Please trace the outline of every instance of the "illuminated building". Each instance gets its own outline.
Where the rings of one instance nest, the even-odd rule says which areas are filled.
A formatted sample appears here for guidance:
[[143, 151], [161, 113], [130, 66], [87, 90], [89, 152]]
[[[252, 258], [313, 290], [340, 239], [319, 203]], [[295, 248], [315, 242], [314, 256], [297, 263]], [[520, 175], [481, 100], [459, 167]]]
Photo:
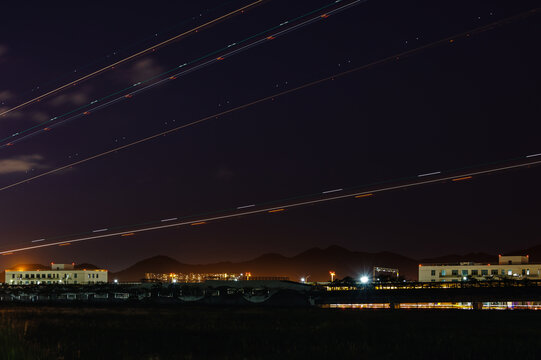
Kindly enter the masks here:
[[152, 282], [190, 283], [199, 283], [211, 280], [228, 281], [271, 281], [269, 280], [278, 281], [288, 281], [289, 277], [279, 276], [258, 276], [254, 277], [250, 272], [249, 272], [239, 274], [233, 273], [145, 273], [145, 280]]
[[158, 282], [191, 283], [198, 283], [203, 282], [207, 280], [222, 280], [237, 281], [244, 278], [244, 274], [224, 273], [145, 273], [145, 280], [149, 281]]
[[12, 285], [29, 285], [52, 284], [90, 284], [107, 283], [108, 279], [108, 274], [107, 270], [101, 269], [75, 269], [74, 264], [57, 264], [51, 263], [51, 270], [23, 269], [25, 268], [15, 269], [11, 269], [5, 270], [5, 283]]
[[419, 282], [452, 282], [476, 280], [480, 281], [487, 280], [496, 280], [509, 279], [520, 280], [524, 279], [541, 280], [541, 264], [537, 264], [529, 263], [529, 256], [503, 256], [499, 255], [499, 260], [497, 264], [467, 262], [463, 262], [451, 264], [420, 264], [418, 269], [419, 273]]

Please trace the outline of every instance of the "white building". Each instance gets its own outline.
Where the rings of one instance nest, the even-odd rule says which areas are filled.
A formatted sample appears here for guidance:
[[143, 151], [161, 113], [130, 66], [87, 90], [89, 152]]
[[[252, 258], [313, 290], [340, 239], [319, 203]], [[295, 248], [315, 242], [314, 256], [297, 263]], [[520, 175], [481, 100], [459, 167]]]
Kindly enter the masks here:
[[28, 285], [51, 284], [88, 284], [107, 283], [108, 279], [108, 274], [107, 270], [101, 269], [75, 269], [74, 264], [57, 264], [51, 263], [51, 270], [41, 270], [20, 268], [12, 270], [5, 270], [5, 283], [12, 285]]
[[419, 264], [419, 282], [448, 282], [465, 281], [474, 278], [477, 280], [496, 280], [508, 278], [518, 280], [527, 278], [530, 279], [541, 280], [541, 264], [535, 264], [529, 263], [529, 256], [503, 256], [499, 255], [499, 260], [497, 264], [467, 262], [463, 262], [452, 264]]

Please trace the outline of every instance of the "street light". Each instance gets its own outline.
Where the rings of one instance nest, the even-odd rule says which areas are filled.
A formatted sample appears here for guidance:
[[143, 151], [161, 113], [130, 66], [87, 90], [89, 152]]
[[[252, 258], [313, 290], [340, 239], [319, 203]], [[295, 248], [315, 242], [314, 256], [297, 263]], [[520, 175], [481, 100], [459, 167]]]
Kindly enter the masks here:
[[303, 283], [307, 280], [303, 277], [300, 278], [302, 279], [300, 279], [302, 283]]
[[369, 280], [368, 276], [364, 275], [362, 277], [361, 275], [360, 281], [362, 284], [366, 284], [370, 281]]
[[330, 271], [329, 273], [331, 277], [331, 282], [335, 281], [334, 280], [334, 276], [336, 275], [335, 271]]

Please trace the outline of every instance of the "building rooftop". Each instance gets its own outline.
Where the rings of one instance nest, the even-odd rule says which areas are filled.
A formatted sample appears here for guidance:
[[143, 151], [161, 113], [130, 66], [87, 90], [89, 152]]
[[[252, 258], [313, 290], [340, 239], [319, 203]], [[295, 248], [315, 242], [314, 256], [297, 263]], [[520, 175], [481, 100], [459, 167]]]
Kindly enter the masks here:
[[508, 256], [506, 255], [498, 255], [498, 263], [492, 263], [470, 262], [466, 261], [450, 263], [425, 263], [419, 264], [420, 268], [422, 266], [476, 266], [483, 265], [481, 266], [500, 265], [512, 265], [529, 264], [529, 255]]

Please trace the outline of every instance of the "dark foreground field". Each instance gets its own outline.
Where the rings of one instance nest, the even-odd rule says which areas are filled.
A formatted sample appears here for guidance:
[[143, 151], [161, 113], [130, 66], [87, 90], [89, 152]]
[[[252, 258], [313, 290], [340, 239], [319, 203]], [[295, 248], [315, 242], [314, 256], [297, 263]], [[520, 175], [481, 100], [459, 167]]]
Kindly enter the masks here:
[[255, 308], [102, 308], [13, 307], [0, 309], [0, 359], [277, 359], [539, 359], [541, 355], [541, 312], [527, 311], [418, 311], [378, 311], [311, 309]]

